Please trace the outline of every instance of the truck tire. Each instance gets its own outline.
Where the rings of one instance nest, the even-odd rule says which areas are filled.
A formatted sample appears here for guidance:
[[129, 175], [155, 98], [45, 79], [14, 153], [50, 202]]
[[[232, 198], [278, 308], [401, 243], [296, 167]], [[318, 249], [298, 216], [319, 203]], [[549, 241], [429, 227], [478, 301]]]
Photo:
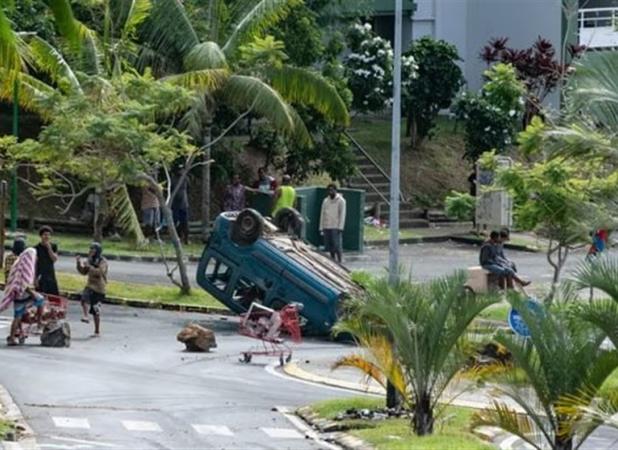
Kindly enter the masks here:
[[262, 216], [256, 211], [252, 209], [245, 209], [239, 213], [232, 225], [231, 236], [232, 241], [237, 244], [243, 246], [251, 245], [260, 238], [263, 232], [264, 224]]
[[287, 233], [300, 239], [304, 225], [304, 220], [301, 214], [295, 208], [283, 208], [278, 211], [274, 218], [274, 225], [282, 232]]

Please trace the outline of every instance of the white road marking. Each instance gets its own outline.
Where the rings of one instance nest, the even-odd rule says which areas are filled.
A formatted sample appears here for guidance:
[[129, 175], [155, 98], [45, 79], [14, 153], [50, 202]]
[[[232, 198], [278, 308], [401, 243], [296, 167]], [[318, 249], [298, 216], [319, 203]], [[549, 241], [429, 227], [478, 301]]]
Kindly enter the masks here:
[[157, 432], [161, 432], [162, 430], [158, 424], [154, 422], [144, 421], [131, 421], [125, 420], [127, 421], [122, 421], [123, 426], [129, 431], [136, 431]]
[[234, 434], [227, 426], [219, 425], [209, 425], [193, 424], [192, 426], [197, 433], [205, 435], [234, 436]]
[[322, 440], [316, 431], [305, 423], [304, 421], [294, 414], [292, 409], [284, 406], [276, 406], [275, 408], [299, 430], [307, 437], [313, 440], [317, 443], [323, 448], [330, 450], [339, 450], [342, 448]]
[[503, 450], [511, 450], [513, 444], [520, 439], [518, 436], [510, 436], [499, 444], [500, 449]]
[[1, 443], [4, 449], [7, 450], [22, 450], [22, 449], [21, 445], [17, 442], [6, 441], [2, 441]]
[[80, 444], [86, 444], [92, 446], [108, 448], [118, 448], [118, 446], [113, 444], [96, 441], [85, 440], [59, 436], [50, 436], [51, 439], [62, 441], [75, 443]]
[[264, 427], [260, 429], [267, 435], [272, 438], [277, 439], [304, 439], [304, 436], [300, 434], [297, 430], [289, 428], [268, 428]]
[[63, 428], [70, 428], [89, 429], [90, 425], [87, 418], [83, 418], [61, 417], [52, 417], [54, 423], [56, 427]]

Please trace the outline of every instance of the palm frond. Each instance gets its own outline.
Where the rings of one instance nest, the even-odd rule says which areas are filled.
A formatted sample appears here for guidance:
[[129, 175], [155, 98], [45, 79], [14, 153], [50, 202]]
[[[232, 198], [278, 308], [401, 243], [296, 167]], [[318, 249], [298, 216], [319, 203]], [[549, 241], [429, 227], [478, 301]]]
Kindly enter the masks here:
[[574, 274], [574, 280], [577, 286], [581, 288], [591, 288], [598, 289], [604, 292], [616, 302], [618, 302], [618, 258], [606, 256], [602, 256], [591, 261], [586, 262], [579, 265]]
[[605, 299], [603, 300], [598, 300], [588, 305], [582, 306], [579, 313], [581, 318], [589, 322], [602, 331], [610, 340], [617, 349], [618, 347], [618, 301], [610, 299]]
[[144, 24], [144, 36], [150, 47], [159, 53], [167, 55], [174, 55], [181, 60], [193, 47], [199, 44], [199, 39], [180, 0], [154, 0], [148, 17]]
[[139, 246], [145, 245], [146, 240], [143, 234], [137, 214], [130, 199], [126, 185], [122, 185], [109, 193], [109, 200], [110, 208], [113, 212], [116, 223], [121, 230], [132, 238], [135, 244]]
[[[67, 91], [78, 93], [82, 92], [79, 81], [72, 69], [58, 50], [46, 41], [37, 36], [33, 36], [28, 39], [29, 46], [32, 54], [33, 62], [39, 69], [48, 74], [55, 83], [61, 87], [68, 87]], [[63, 85], [68, 84], [68, 86]]]
[[24, 69], [29, 59], [29, 55], [28, 48], [19, 35], [13, 30], [10, 22], [3, 9], [0, 7], [0, 67], [4, 70], [5, 76], [11, 77], [11, 81], [15, 78], [16, 74]]
[[539, 439], [540, 431], [534, 421], [528, 416], [513, 410], [505, 404], [498, 401], [494, 401], [491, 408], [484, 409], [474, 414], [471, 423], [472, 428], [477, 428], [485, 426], [492, 426], [497, 427], [520, 438], [538, 450], [542, 450], [543, 446]]
[[260, 0], [253, 5], [249, 11], [239, 11], [241, 14], [235, 18], [235, 24], [231, 34], [222, 49], [226, 55], [234, 54], [247, 37], [253, 36], [259, 33], [273, 25], [287, 16], [291, 8], [302, 3], [302, 0]]
[[134, 34], [138, 27], [148, 18], [152, 5], [151, 0], [130, 0], [129, 10], [124, 24], [122, 33], [125, 38]]
[[592, 118], [593, 122], [604, 128], [608, 128], [614, 132], [618, 131], [618, 55], [613, 52], [587, 52], [585, 56], [575, 64], [575, 70], [571, 77], [566, 91], [568, 100], [573, 102], [573, 110], [587, 113]]
[[184, 58], [184, 66], [185, 70], [192, 71], [210, 69], [227, 69], [228, 65], [224, 54], [216, 42], [208, 41], [199, 44], [193, 47]]
[[49, 0], [47, 3], [53, 14], [57, 28], [60, 34], [70, 42], [73, 46], [77, 48], [81, 47], [85, 39], [87, 39], [90, 34], [88, 28], [74, 17], [73, 11], [69, 0]]
[[[51, 97], [57, 94], [57, 91], [52, 87], [37, 79], [25, 73], [18, 73], [18, 82], [19, 93], [18, 98], [20, 106], [25, 109], [37, 112], [46, 119], [52, 111], [46, 105]], [[0, 80], [3, 80], [0, 84], [0, 99], [12, 104], [15, 84], [11, 81], [11, 77], [4, 69], [0, 69]]]
[[234, 75], [228, 78], [222, 93], [223, 98], [227, 101], [229, 106], [241, 111], [252, 109], [254, 113], [267, 119], [273, 127], [280, 131], [290, 135], [294, 133], [295, 129], [295, 122], [290, 107], [277, 91], [263, 81], [256, 77], [241, 75]]
[[312, 107], [322, 114], [329, 121], [342, 125], [349, 125], [349, 115], [345, 104], [332, 84], [321, 75], [308, 69], [299, 68], [286, 65], [279, 68], [272, 68], [267, 71], [272, 85], [288, 102], [301, 104]]
[[369, 378], [374, 380], [379, 383], [382, 387], [386, 387], [386, 379], [382, 370], [376, 365], [361, 355], [357, 355], [356, 354], [342, 357], [336, 360], [331, 367], [331, 370], [336, 370], [343, 367], [348, 368], [356, 368]]
[[174, 75], [166, 76], [163, 80], [170, 83], [182, 86], [186, 88], [200, 92], [209, 92], [211, 93], [220, 89], [225, 85], [229, 77], [228, 69], [204, 69], [198, 70], [190, 71]]

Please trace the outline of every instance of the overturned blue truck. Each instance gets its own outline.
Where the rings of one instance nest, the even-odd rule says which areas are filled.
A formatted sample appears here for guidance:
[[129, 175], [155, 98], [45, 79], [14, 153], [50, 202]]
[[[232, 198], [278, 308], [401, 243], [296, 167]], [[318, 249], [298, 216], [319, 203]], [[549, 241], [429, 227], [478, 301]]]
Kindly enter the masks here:
[[287, 233], [281, 232], [255, 210], [247, 209], [240, 212], [223, 213], [216, 219], [213, 229], [198, 266], [197, 283], [219, 301], [238, 314], [244, 313], [254, 301], [276, 310], [295, 302], [303, 305], [301, 314], [305, 332], [313, 334], [327, 334], [338, 319], [345, 299], [359, 295], [362, 291], [351, 279], [349, 271]]

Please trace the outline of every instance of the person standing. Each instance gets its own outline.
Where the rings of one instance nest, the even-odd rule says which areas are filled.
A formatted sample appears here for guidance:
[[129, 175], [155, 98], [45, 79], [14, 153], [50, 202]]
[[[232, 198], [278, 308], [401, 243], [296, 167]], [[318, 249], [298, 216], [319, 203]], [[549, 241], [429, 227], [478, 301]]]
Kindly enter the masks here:
[[258, 178], [254, 184], [253, 188], [260, 192], [273, 195], [272, 194], [277, 188], [277, 183], [275, 179], [266, 173], [266, 168], [261, 166], [258, 170]]
[[239, 174], [234, 174], [232, 178], [231, 184], [227, 186], [224, 196], [224, 212], [240, 211], [245, 208], [246, 202], [246, 191], [247, 189], [241, 182]]
[[144, 229], [144, 233], [147, 238], [154, 235], [156, 230], [160, 224], [160, 206], [159, 201], [155, 193], [150, 186], [143, 186], [142, 189], [141, 208], [142, 216], [142, 225]]
[[93, 242], [90, 246], [87, 260], [83, 261], [79, 255], [76, 258], [77, 271], [83, 275], [87, 275], [87, 284], [81, 296], [81, 303], [83, 314], [81, 321], [87, 323], [89, 322], [88, 313], [93, 314], [94, 324], [94, 336], [100, 336], [100, 321], [101, 305], [105, 298], [107, 281], [108, 264], [106, 260], [102, 255], [102, 246], [97, 242]]
[[51, 242], [51, 238], [53, 231], [51, 227], [47, 226], [42, 226], [39, 231], [40, 241], [35, 247], [36, 253], [36, 284], [37, 290], [43, 293], [54, 295], [58, 295], [59, 293], [54, 264], [58, 259], [58, 249], [57, 245]]
[[177, 191], [172, 199], [172, 203], [171, 207], [173, 216], [174, 224], [178, 230], [178, 234], [182, 243], [186, 245], [188, 244], [189, 236], [189, 212], [188, 189], [188, 181], [186, 176], [181, 181], [182, 169], [178, 167], [172, 178], [171, 188], [172, 192]]
[[274, 206], [271, 215], [275, 219], [277, 212], [284, 208], [293, 208], [295, 204], [296, 198], [296, 192], [293, 186], [291, 186], [291, 179], [290, 175], [285, 174], [282, 178], [282, 185], [275, 190], [273, 202]]
[[332, 258], [341, 264], [342, 258], [342, 233], [344, 229], [346, 216], [346, 202], [342, 195], [338, 192], [335, 184], [328, 185], [328, 195], [324, 200], [322, 204], [319, 229], [323, 236], [325, 248], [330, 254]]
[[12, 250], [5, 258], [4, 263], [5, 280], [5, 284], [8, 282], [10, 271], [15, 262], [23, 251], [26, 249], [26, 245], [24, 239], [20, 238], [16, 238], [13, 243]]

